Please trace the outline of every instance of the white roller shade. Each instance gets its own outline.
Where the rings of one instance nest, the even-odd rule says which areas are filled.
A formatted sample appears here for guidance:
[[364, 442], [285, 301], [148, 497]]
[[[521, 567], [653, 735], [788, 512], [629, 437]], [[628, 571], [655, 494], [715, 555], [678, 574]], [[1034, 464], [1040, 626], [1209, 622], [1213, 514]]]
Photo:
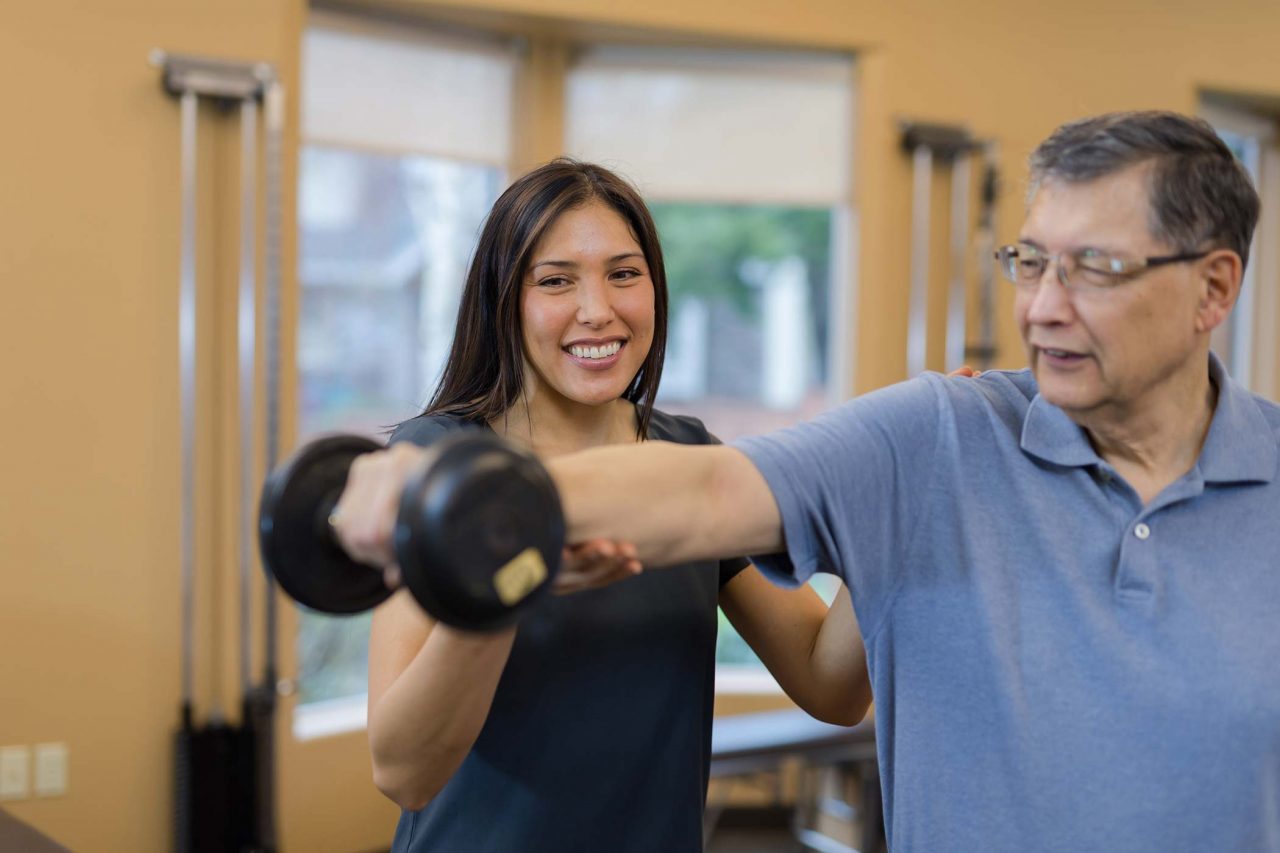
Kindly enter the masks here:
[[305, 142], [448, 157], [507, 166], [511, 147], [511, 109], [514, 63], [512, 51], [501, 44], [429, 34], [409, 27], [351, 22], [328, 16], [314, 18], [304, 38], [302, 123]]
[[569, 73], [567, 149], [576, 156], [611, 165], [638, 182], [648, 196], [658, 198], [830, 205], [844, 202], [849, 197], [853, 92], [850, 58], [747, 52], [683, 51], [625, 47], [604, 47], [585, 52]]

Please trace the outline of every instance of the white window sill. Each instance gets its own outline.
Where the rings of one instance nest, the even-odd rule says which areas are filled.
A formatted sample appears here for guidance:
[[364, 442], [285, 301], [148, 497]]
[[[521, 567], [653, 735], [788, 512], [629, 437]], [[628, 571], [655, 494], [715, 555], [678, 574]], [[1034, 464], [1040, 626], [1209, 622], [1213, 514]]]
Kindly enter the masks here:
[[762, 666], [738, 665], [720, 665], [716, 667], [715, 692], [719, 695], [768, 695], [781, 694], [782, 690], [768, 670]]
[[367, 694], [351, 696], [299, 705], [293, 712], [293, 737], [299, 741], [304, 741], [365, 730], [367, 723]]

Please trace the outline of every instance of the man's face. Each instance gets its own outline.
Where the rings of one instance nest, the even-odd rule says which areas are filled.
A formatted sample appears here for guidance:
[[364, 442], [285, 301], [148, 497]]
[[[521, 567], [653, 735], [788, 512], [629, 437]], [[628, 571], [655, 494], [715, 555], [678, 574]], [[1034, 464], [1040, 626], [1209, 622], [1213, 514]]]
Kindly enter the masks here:
[[[1014, 312], [1041, 394], [1079, 423], [1125, 419], [1159, 404], [1171, 390], [1181, 387], [1193, 370], [1205, 371], [1203, 305], [1203, 262], [1177, 263], [1153, 268], [1104, 290], [1061, 286], [1055, 260], [1036, 285], [1019, 285]], [[1032, 201], [1019, 239], [1051, 254], [1088, 248], [1131, 259], [1172, 254], [1188, 249], [1156, 240], [1149, 231], [1148, 164], [1140, 164], [1111, 175], [1078, 184], [1052, 180], [1042, 184]]]

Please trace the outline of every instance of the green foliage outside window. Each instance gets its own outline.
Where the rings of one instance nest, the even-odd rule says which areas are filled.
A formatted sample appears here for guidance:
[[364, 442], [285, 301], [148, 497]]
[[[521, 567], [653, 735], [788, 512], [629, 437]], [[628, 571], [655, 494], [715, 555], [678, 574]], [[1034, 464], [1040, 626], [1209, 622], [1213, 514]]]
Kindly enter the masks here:
[[816, 306], [826, 304], [826, 284], [830, 273], [831, 211], [825, 208], [801, 208], [758, 205], [730, 205], [660, 202], [649, 205], [661, 237], [672, 304], [687, 296], [724, 297], [747, 317], [755, 317], [759, 307], [739, 274], [747, 261], [774, 261], [794, 255], [806, 261]]

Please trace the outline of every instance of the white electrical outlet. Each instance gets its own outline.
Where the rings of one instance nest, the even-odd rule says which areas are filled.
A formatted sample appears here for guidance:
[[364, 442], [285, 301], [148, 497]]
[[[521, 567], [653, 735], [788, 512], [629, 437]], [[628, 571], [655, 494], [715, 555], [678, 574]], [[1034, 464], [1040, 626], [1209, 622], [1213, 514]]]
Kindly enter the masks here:
[[25, 799], [30, 793], [29, 785], [31, 750], [26, 746], [0, 746], [0, 801]]
[[34, 789], [36, 797], [49, 797], [65, 795], [68, 789], [68, 749], [66, 743], [44, 743], [35, 745], [34, 750], [35, 758]]

